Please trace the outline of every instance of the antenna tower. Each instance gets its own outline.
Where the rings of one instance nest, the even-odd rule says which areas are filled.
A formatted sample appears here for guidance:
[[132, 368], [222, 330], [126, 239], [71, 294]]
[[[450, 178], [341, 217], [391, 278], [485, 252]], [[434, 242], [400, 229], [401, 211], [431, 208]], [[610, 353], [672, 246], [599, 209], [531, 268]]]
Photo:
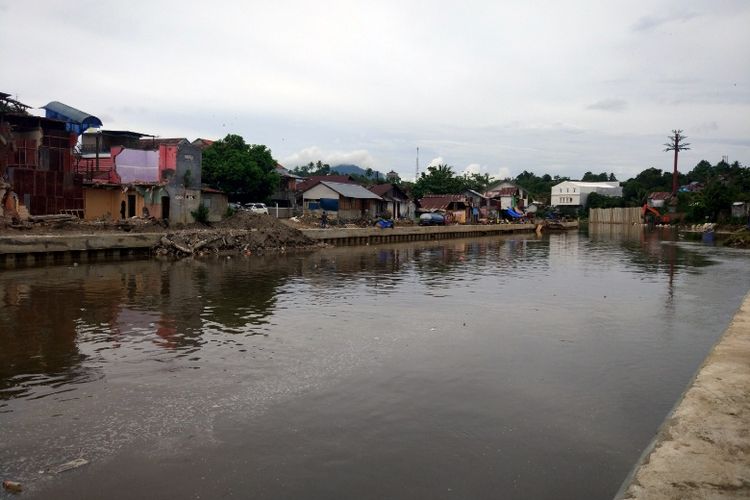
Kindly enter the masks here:
[[416, 150], [416, 159], [415, 178], [415, 183], [418, 179], [419, 175], [419, 147], [417, 147]]

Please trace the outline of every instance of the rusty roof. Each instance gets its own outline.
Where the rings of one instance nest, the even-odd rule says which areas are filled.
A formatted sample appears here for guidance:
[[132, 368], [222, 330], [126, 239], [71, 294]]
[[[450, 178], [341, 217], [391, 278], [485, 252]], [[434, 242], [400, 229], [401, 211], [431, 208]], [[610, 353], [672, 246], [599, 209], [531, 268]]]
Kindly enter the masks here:
[[310, 188], [316, 185], [321, 181], [341, 183], [356, 184], [353, 180], [350, 175], [328, 175], [326, 176], [312, 176], [304, 178], [304, 181], [298, 184], [296, 188], [297, 191], [305, 191]]
[[445, 209], [452, 203], [467, 203], [467, 197], [463, 195], [451, 194], [446, 195], [426, 195], [418, 201], [422, 209], [431, 210]]
[[490, 192], [494, 196], [511, 196], [515, 195], [518, 191], [518, 187], [506, 187]]
[[672, 194], [669, 192], [653, 192], [648, 195], [648, 199], [655, 200], [667, 200], [671, 198]]
[[408, 200], [409, 196], [397, 185], [386, 183], [384, 184], [379, 184], [368, 188], [370, 191], [382, 197], [391, 191], [394, 191], [395, 199], [400, 200]]

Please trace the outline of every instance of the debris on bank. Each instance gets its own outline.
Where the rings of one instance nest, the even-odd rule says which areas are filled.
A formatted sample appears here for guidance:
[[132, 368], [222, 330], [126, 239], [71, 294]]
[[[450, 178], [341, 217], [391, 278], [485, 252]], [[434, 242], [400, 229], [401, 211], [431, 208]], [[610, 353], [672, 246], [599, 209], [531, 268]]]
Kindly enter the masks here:
[[725, 246], [737, 248], [750, 248], [750, 230], [746, 229], [741, 229], [743, 230], [736, 231], [729, 235], [724, 242]]
[[49, 473], [57, 474], [78, 468], [88, 464], [90, 462], [82, 457], [75, 459], [48, 470]]
[[8, 480], [4, 480], [2, 483], [3, 488], [8, 491], [12, 493], [19, 493], [23, 491], [23, 487], [21, 483], [14, 481]]
[[246, 255], [278, 251], [283, 252], [289, 249], [311, 247], [316, 246], [316, 242], [306, 236], [300, 231], [287, 225], [268, 215], [239, 212], [218, 223], [200, 228], [185, 229], [167, 233], [160, 239], [160, 243], [154, 249], [157, 255], [190, 256], [240, 252]]

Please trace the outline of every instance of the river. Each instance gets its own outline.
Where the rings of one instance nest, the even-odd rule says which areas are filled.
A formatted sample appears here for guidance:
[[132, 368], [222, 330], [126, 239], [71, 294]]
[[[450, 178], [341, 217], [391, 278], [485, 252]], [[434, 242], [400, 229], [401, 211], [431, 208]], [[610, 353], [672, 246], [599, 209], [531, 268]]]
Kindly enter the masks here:
[[[582, 499], [611, 498], [750, 289], [749, 253], [676, 240], [670, 233], [592, 229], [588, 232], [514, 236], [329, 249], [312, 253], [177, 261], [141, 260], [5, 270], [0, 275], [0, 478], [23, 482], [25, 498], [133, 498]], [[78, 457], [89, 464], [57, 475], [49, 471]]]

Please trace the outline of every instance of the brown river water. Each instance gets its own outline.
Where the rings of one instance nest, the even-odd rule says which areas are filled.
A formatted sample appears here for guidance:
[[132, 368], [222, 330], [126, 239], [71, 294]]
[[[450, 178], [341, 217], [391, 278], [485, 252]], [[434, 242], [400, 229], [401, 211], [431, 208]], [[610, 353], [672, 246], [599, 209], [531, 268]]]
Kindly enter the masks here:
[[[514, 236], [331, 249], [302, 254], [173, 261], [143, 260], [0, 270], [0, 478], [22, 482], [24, 498], [77, 499], [183, 498], [334, 499], [611, 499], [750, 289], [750, 253], [676, 240], [672, 235], [629, 230], [629, 234], [591, 228], [590, 232]], [[55, 475], [50, 470], [81, 457], [88, 465]]]

